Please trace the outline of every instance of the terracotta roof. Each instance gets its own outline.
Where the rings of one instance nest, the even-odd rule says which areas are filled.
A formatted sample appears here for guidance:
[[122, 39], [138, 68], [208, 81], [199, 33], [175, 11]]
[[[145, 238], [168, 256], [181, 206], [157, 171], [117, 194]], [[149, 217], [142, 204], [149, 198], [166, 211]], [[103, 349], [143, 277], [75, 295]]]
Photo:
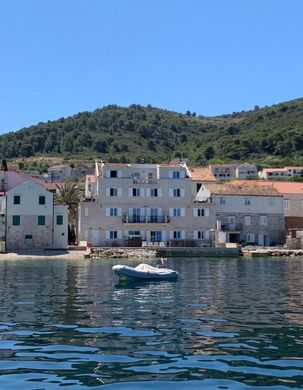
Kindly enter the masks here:
[[232, 182], [224, 184], [214, 183], [206, 183], [205, 185], [208, 190], [213, 194], [220, 195], [229, 195], [252, 196], [282, 196], [273, 186], [269, 185], [261, 185], [259, 186], [248, 180], [247, 183]]
[[205, 167], [197, 167], [193, 168], [190, 168], [190, 172], [191, 174], [192, 180], [199, 181], [216, 181], [215, 177], [209, 168]]
[[261, 180], [240, 180], [238, 181], [234, 181], [231, 183], [235, 183], [244, 184], [248, 182], [249, 182], [253, 185], [258, 186], [271, 186], [277, 190], [280, 194], [299, 194], [303, 195], [303, 182], [275, 181], [269, 180], [271, 181]]
[[65, 183], [58, 182], [58, 183], [49, 182], [45, 182], [44, 185], [46, 189], [51, 190], [57, 190], [59, 185], [60, 189], [61, 188], [65, 186]]
[[94, 175], [86, 175], [86, 178], [89, 182], [94, 183], [96, 182], [96, 176]]
[[271, 172], [285, 172], [288, 170], [285, 168], [263, 168], [262, 172], [270, 173]]
[[212, 168], [234, 168], [238, 165], [236, 164], [210, 164], [209, 167]]
[[284, 168], [287, 169], [294, 169], [292, 170], [297, 169], [298, 169], [302, 170], [303, 168], [302, 166], [296, 166], [294, 167], [288, 166]]

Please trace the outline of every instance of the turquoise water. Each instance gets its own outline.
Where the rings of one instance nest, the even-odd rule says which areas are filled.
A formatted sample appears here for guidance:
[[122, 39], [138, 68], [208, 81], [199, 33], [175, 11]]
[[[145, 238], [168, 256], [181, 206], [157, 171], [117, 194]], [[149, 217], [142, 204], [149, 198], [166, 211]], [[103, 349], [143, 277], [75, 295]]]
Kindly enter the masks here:
[[181, 277], [175, 282], [159, 282], [119, 285], [111, 270], [112, 265], [119, 263], [138, 265], [137, 261], [85, 260], [78, 261], [48, 260], [3, 261], [0, 265], [0, 389], [75, 389], [96, 388], [129, 390], [134, 389], [165, 389], [172, 384], [174, 389], [294, 389], [303, 387], [303, 259], [296, 258], [286, 259], [266, 258], [249, 260], [236, 259], [173, 259], [168, 261], [168, 266], [179, 271]]

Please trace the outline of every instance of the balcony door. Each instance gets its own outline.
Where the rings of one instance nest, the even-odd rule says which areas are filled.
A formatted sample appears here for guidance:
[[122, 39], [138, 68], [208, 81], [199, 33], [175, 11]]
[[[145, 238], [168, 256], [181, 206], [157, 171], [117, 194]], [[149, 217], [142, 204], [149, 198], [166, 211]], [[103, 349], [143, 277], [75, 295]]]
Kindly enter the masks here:
[[236, 220], [235, 216], [228, 216], [228, 227], [230, 231], [235, 231], [236, 229]]

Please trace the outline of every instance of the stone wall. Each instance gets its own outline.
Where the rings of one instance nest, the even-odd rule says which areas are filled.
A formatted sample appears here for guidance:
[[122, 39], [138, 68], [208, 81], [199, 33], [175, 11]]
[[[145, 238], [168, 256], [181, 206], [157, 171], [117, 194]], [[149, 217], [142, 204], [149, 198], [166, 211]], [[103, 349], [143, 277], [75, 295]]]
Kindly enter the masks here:
[[16, 226], [12, 226], [12, 216], [8, 216], [7, 223], [6, 248], [7, 251], [12, 250], [26, 248], [41, 248], [48, 247], [52, 245], [52, 216], [45, 216], [45, 225], [38, 225], [38, 215], [21, 215], [20, 225]]

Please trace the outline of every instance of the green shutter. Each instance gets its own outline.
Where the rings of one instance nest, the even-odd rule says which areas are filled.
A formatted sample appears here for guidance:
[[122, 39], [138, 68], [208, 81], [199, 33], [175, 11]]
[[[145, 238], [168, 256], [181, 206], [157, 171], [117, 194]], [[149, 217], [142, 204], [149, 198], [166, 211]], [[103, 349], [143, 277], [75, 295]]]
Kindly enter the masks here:
[[38, 225], [45, 225], [45, 216], [38, 216]]
[[56, 218], [56, 224], [59, 225], [63, 225], [63, 215], [57, 215]]
[[16, 226], [20, 225], [20, 216], [18, 215], [13, 215], [12, 220], [12, 225]]

